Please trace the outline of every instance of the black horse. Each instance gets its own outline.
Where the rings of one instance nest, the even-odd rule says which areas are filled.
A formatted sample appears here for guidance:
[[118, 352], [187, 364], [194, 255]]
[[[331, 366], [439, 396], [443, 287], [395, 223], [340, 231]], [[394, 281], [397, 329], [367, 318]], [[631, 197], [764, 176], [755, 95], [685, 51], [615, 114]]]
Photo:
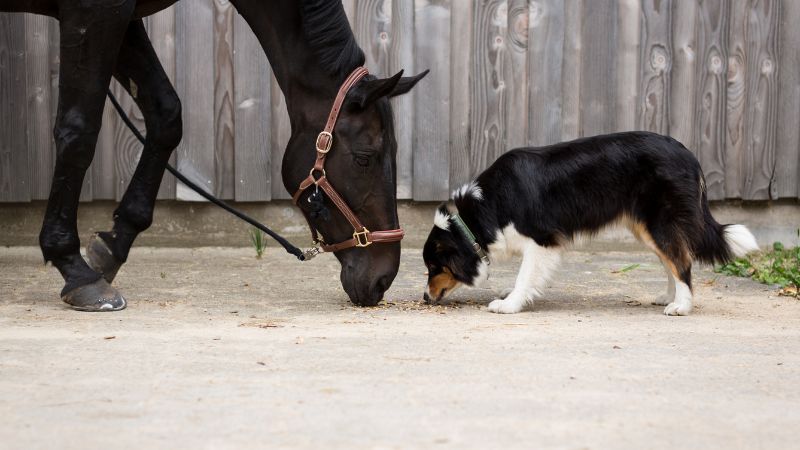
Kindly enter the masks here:
[[[38, 13], [59, 19], [61, 56], [58, 111], [54, 131], [57, 153], [55, 171], [39, 243], [46, 261], [53, 263], [65, 280], [61, 298], [75, 309], [92, 311], [124, 309], [126, 301], [110, 284], [128, 254], [136, 236], [151, 225], [155, 200], [168, 159], [182, 138], [181, 104], [151, 45], [141, 18], [171, 6], [177, 0], [23, 0], [0, 2], [0, 11]], [[293, 193], [315, 162], [315, 144], [342, 81], [365, 60], [355, 40], [339, 0], [234, 0], [230, 1], [254, 31], [268, 57], [287, 104], [292, 131], [282, 164], [283, 185]], [[396, 205], [396, 145], [389, 97], [407, 93], [425, 73], [416, 77], [364, 78], [349, 92], [336, 128], [333, 147], [327, 160], [328, 178], [369, 230], [399, 229]], [[76, 222], [79, 196], [84, 176], [93, 158], [107, 90], [113, 75], [133, 96], [143, 114], [147, 131], [146, 141], [134, 175], [113, 217], [112, 231], [98, 234], [88, 246], [89, 263], [82, 258]], [[341, 283], [352, 301], [360, 306], [377, 304], [396, 276], [400, 255], [399, 241], [336, 252], [341, 265]], [[352, 237], [352, 226], [333, 208], [329, 220], [311, 220], [327, 242], [339, 242]]]

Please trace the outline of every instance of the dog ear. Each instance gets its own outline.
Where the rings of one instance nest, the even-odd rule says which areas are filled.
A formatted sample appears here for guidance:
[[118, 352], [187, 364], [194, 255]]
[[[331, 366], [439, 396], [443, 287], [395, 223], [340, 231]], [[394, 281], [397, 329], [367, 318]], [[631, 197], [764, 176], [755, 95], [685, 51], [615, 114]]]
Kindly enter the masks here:
[[410, 91], [428, 72], [428, 70], [414, 77], [403, 77], [403, 69], [390, 78], [364, 80], [357, 84], [348, 95], [347, 106], [353, 109], [364, 109], [382, 97], [393, 97], [404, 94]]

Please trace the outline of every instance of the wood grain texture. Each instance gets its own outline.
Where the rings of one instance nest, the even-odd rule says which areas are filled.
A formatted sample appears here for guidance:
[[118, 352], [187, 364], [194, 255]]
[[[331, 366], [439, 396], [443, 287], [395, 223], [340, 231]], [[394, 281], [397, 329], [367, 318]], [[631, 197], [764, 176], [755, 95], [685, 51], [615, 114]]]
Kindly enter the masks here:
[[[475, 0], [466, 0], [460, 3], [460, 7], [452, 8], [450, 26], [452, 30], [458, 30], [458, 38], [452, 39], [450, 53], [450, 143], [449, 150], [450, 160], [449, 169], [450, 184], [454, 187], [460, 186], [469, 181], [472, 176], [469, 159], [471, 140], [470, 120], [471, 112], [470, 82], [472, 58], [471, 39], [467, 37], [473, 34], [473, 12], [475, 8]], [[425, 85], [424, 88], [430, 96], [433, 92], [431, 85]]]
[[[187, 177], [210, 192], [217, 193], [217, 186], [215, 182], [215, 151], [214, 68], [209, 66], [215, 60], [213, 35], [215, 14], [213, 0], [185, 0], [178, 3], [176, 13], [176, 49], [177, 89], [183, 103], [183, 117], [184, 129], [183, 140], [177, 151], [178, 169]], [[179, 183], [176, 190], [176, 197], [181, 200], [204, 201], [200, 196]]]
[[777, 192], [773, 191], [772, 181], [775, 169], [778, 99], [778, 82], [777, 75], [779, 67], [778, 52], [778, 44], [780, 17], [780, 2], [776, 0], [751, 0], [748, 10], [746, 50], [748, 55], [746, 62], [747, 98], [745, 114], [746, 146], [742, 161], [742, 172], [744, 176], [744, 183], [742, 187], [742, 198], [749, 200], [766, 200], [777, 196]]
[[415, 0], [415, 36], [425, 36], [425, 39], [415, 39], [415, 67], [428, 69], [432, 71], [414, 92], [415, 103], [414, 172], [413, 196], [415, 200], [426, 201], [445, 199], [449, 197], [449, 170], [450, 156], [449, 149], [450, 53], [451, 31], [450, 27], [451, 15], [451, 0]]
[[564, 66], [565, 28], [565, 3], [561, 0], [539, 0], [529, 4], [528, 38], [528, 81], [529, 99], [528, 134], [527, 145], [539, 146], [559, 142], [562, 138], [562, 103], [563, 99], [562, 86], [564, 79], [562, 70]]
[[672, 23], [672, 0], [644, 0], [642, 4], [641, 55], [641, 72], [640, 99], [638, 107], [638, 115], [637, 128], [664, 134], [669, 134], [669, 105], [671, 81], [672, 51], [672, 39], [671, 35]]
[[745, 116], [747, 89], [747, 59], [746, 47], [748, 6], [749, 0], [733, 0], [731, 6], [728, 45], [729, 54], [727, 72], [726, 127], [724, 161], [725, 196], [729, 198], [741, 197], [744, 175], [742, 171], [743, 159], [747, 143], [745, 129]]
[[798, 180], [800, 176], [800, 29], [797, 25], [800, 21], [800, 2], [793, 0], [783, 0], [781, 6], [781, 18], [779, 43], [780, 55], [780, 66], [778, 70], [778, 87], [779, 93], [778, 116], [777, 121], [779, 125], [776, 145], [775, 192], [775, 198], [790, 198], [797, 197], [800, 192], [800, 184]]
[[277, 81], [274, 76], [271, 77], [270, 86], [271, 90], [270, 94], [271, 108], [270, 114], [271, 124], [271, 166], [272, 192], [272, 199], [291, 199], [291, 194], [285, 189], [282, 179], [281, 169], [284, 154], [291, 135], [291, 126], [286, 104], [285, 99], [278, 85]]
[[[398, 148], [397, 161], [398, 197], [440, 201], [513, 146], [546, 144], [586, 135], [637, 128], [671, 134], [697, 155], [705, 172], [710, 199], [800, 198], [800, 35], [795, 24], [800, 18], [800, 1], [781, 0], [343, 0], [343, 5], [372, 72], [383, 77], [405, 68], [407, 75], [431, 68], [433, 72], [408, 95], [392, 99]], [[281, 159], [291, 131], [283, 97], [272, 78], [262, 50], [227, 0], [186, 0], [144, 21], [167, 75], [175, 81], [184, 106], [184, 140], [175, 157], [182, 172], [225, 197], [252, 202], [289, 197], [280, 178]], [[12, 195], [8, 176], [0, 179], [1, 201], [47, 199], [55, 154], [51, 134], [57, 104], [59, 31], [57, 21], [31, 15], [2, 14], [0, 48], [15, 46], [23, 51], [5, 54], [22, 62], [3, 66], [4, 95], [22, 96], [23, 116], [17, 107], [9, 117], [22, 119], [19, 126], [0, 123], [0, 148], [6, 149], [0, 175], [12, 171], [10, 160], [31, 177], [15, 177]], [[84, 180], [81, 201], [121, 198], [142, 150], [112, 110], [106, 108], [93, 164]], [[158, 198], [202, 200], [166, 175]], [[141, 130], [143, 118], [120, 86], [111, 85]], [[4, 120], [11, 103], [3, 102]]]
[[592, 0], [584, 2], [582, 36], [582, 57], [580, 94], [581, 110], [581, 136], [589, 136], [606, 133], [616, 130], [616, 114], [615, 110], [617, 87], [615, 82], [618, 69], [616, 63], [617, 31], [617, 2], [613, 0]]
[[721, 199], [725, 197], [725, 160], [724, 156], [726, 137], [726, 101], [729, 91], [728, 82], [731, 76], [728, 72], [728, 17], [729, 9], [727, 0], [703, 1], [698, 9], [697, 66], [698, 72], [694, 106], [696, 127], [692, 146], [695, 150], [704, 172], [709, 199]]
[[[175, 41], [176, 37], [175, 6], [173, 6], [145, 19], [145, 24], [154, 49], [159, 58], [161, 64], [174, 87], [176, 79], [176, 64]], [[174, 199], [176, 194], [176, 180], [171, 174], [166, 173], [162, 181], [157, 199]], [[176, 163], [176, 155], [174, 152], [169, 162], [174, 166]]]
[[271, 146], [271, 128], [270, 71], [267, 59], [258, 41], [249, 26], [242, 17], [237, 15], [234, 26], [235, 111], [234, 116], [235, 138], [235, 200], [240, 201], [269, 201], [272, 197]]
[[581, 118], [581, 111], [582, 57], [583, 53], [582, 34], [584, 19], [584, 0], [575, 0], [564, 4], [564, 27], [565, 31], [563, 49], [562, 80], [561, 84], [562, 98], [561, 124], [562, 130], [561, 140], [565, 141], [577, 138], [580, 134], [582, 125]]
[[55, 157], [53, 143], [51, 108], [51, 85], [49, 65], [50, 40], [50, 22], [54, 19], [35, 15], [25, 15], [25, 67], [27, 95], [26, 117], [27, 131], [27, 152], [29, 156], [29, 167], [30, 199], [48, 199]]
[[472, 44], [473, 60], [471, 65], [470, 94], [472, 100], [470, 121], [471, 139], [469, 150], [470, 170], [470, 177], [474, 177], [507, 150], [508, 114], [508, 96], [514, 93], [508, 91], [506, 87], [510, 76], [510, 70], [507, 30], [507, 2], [503, 0], [486, 0], [475, 2]]
[[229, 0], [214, 0], [215, 19], [214, 24], [214, 53], [215, 57], [214, 66], [214, 134], [215, 138], [214, 155], [214, 167], [216, 194], [222, 199], [233, 199], [235, 194], [234, 169], [234, 56], [233, 52], [234, 40], [234, 17], [235, 11]]
[[696, 88], [697, 62], [697, 3], [690, 1], [679, 1], [673, 1], [673, 19], [672, 46], [673, 50], [672, 67], [672, 86], [670, 90], [669, 127], [670, 135], [681, 142], [697, 155], [697, 150], [693, 148], [693, 138], [695, 131], [695, 120], [694, 95]]
[[[650, 0], [621, 0], [618, 4], [617, 65], [616, 126], [616, 130], [623, 131], [643, 128], [640, 119], [643, 113], [639, 93], [646, 94], [645, 88], [639, 86], [640, 80], [646, 77], [647, 73], [640, 73], [640, 66], [643, 72], [649, 68], [646, 52], [651, 33], [652, 17], [643, 16], [643, 8], [642, 3], [649, 4], [650, 9], [656, 9]], [[661, 76], [662, 83], [668, 83], [668, 77]], [[663, 3], [657, 1], [659, 9]]]
[[[397, 144], [397, 196], [400, 200], [413, 198], [413, 143], [414, 115], [414, 97], [412, 93], [396, 97], [391, 100], [394, 114], [395, 126], [395, 133]], [[410, 1], [397, 0], [392, 2], [391, 17], [391, 27], [389, 61], [388, 74], [394, 74], [403, 69], [406, 75], [416, 74], [414, 63], [414, 4]]]
[[27, 111], [27, 82], [25, 74], [26, 55], [25, 18], [20, 14], [0, 14], [0, 119], [0, 135], [4, 136], [0, 144], [0, 201], [30, 201], [31, 195], [26, 130], [25, 124]]
[[530, 11], [528, 0], [507, 0], [507, 21], [505, 41], [507, 50], [508, 66], [506, 71], [505, 88], [507, 93], [506, 112], [506, 141], [503, 151], [527, 145], [529, 133], [529, 92], [528, 85], [529, 79], [528, 44]]
[[356, 4], [356, 16], [354, 31], [357, 41], [364, 52], [366, 57], [366, 64], [372, 74], [381, 77], [385, 77], [390, 75], [389, 71], [392, 29], [392, 0], [359, 0]]

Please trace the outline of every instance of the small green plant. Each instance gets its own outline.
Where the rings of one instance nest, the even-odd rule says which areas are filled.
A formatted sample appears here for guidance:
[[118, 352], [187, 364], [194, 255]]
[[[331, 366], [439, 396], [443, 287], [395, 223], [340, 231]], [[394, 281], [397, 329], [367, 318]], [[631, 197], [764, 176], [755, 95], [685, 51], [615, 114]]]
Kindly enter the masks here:
[[748, 277], [765, 284], [778, 285], [781, 289], [780, 294], [797, 297], [800, 290], [800, 247], [786, 248], [781, 242], [776, 242], [770, 251], [766, 251], [754, 253], [745, 258], [739, 258], [727, 264], [715, 268], [715, 272], [731, 276]]
[[250, 239], [251, 243], [256, 251], [256, 258], [261, 259], [263, 255], [264, 251], [266, 247], [266, 240], [263, 232], [256, 228], [251, 228], [249, 232]]

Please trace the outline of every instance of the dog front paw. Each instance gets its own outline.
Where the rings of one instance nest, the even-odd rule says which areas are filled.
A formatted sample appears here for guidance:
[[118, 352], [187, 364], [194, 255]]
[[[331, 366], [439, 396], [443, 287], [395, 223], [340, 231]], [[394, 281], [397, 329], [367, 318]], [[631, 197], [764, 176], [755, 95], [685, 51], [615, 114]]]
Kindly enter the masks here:
[[522, 311], [524, 305], [518, 302], [514, 302], [510, 300], [495, 299], [488, 305], [488, 309], [490, 312], [502, 314], [513, 314]]
[[670, 316], [685, 316], [689, 314], [692, 310], [692, 306], [691, 302], [672, 302], [667, 305], [664, 311], [664, 314]]

